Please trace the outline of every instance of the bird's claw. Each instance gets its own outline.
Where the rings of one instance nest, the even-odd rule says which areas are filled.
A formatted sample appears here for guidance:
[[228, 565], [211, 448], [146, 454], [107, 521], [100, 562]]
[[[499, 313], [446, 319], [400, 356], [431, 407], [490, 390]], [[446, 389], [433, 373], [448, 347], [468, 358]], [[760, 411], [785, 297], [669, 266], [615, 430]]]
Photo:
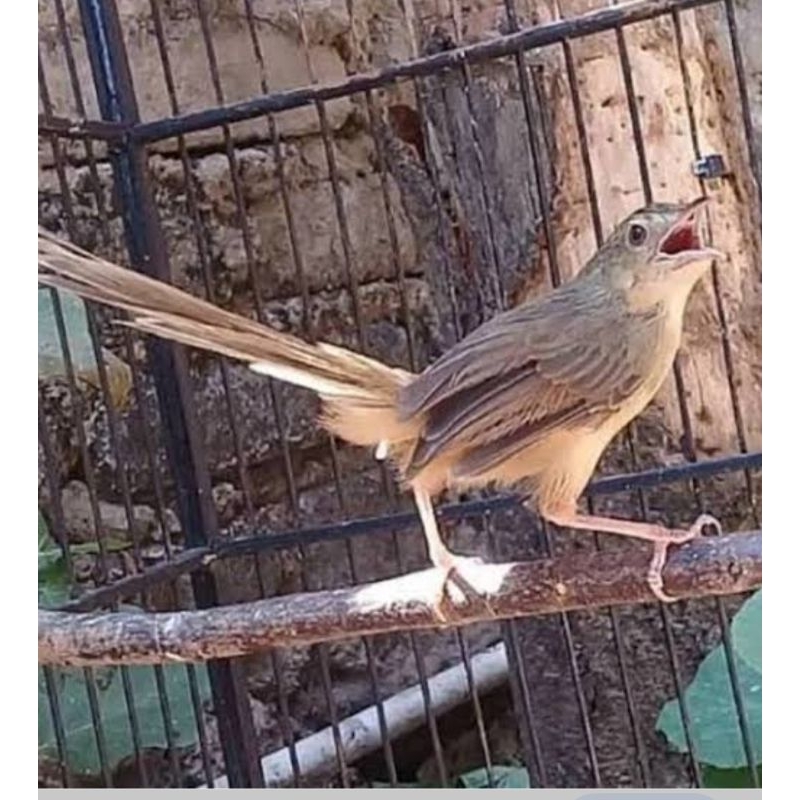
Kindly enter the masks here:
[[652, 592], [659, 601], [667, 604], [675, 602], [680, 598], [669, 596], [663, 589], [663, 568], [666, 562], [669, 545], [686, 543], [702, 535], [703, 529], [707, 526], [714, 528], [715, 535], [721, 535], [722, 527], [719, 521], [710, 514], [701, 514], [686, 531], [672, 529], [670, 539], [655, 543], [653, 557], [648, 568], [647, 581]]
[[695, 538], [698, 536], [703, 534], [703, 529], [707, 526], [714, 528], [714, 535], [722, 535], [722, 527], [720, 522], [712, 515], [705, 513], [697, 517], [689, 529], [689, 532], [693, 534], [691, 538]]
[[[433, 613], [439, 623], [446, 624], [453, 622], [453, 617], [449, 610], [456, 604], [460, 604], [468, 601], [468, 594], [479, 595], [479, 593], [469, 581], [468, 575], [471, 568], [485, 563], [482, 558], [459, 556], [448, 552], [445, 556], [437, 560], [437, 571], [441, 576], [441, 584], [439, 596], [433, 605]], [[491, 609], [486, 602], [487, 608]]]

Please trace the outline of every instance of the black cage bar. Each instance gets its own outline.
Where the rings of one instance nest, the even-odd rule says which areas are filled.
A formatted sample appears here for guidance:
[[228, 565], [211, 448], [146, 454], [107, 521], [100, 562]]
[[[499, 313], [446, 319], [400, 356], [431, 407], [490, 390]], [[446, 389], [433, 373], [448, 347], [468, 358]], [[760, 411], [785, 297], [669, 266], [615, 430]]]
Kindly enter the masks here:
[[[674, 46], [692, 148], [685, 170], [705, 158], [685, 50], [685, 15], [718, 14], [725, 37], [717, 43], [739, 105], [741, 138], [749, 169], [736, 180], [755, 187], [748, 213], [760, 221], [760, 145], [753, 120], [735, 6], [725, 0], [638, 0], [536, 25], [512, 0], [496, 4], [499, 34], [464, 42], [460, 3], [433, 28], [409, 0], [401, 2], [412, 58], [375, 69], [358, 55], [356, 3], [342, 3], [348, 21], [339, 41], [349, 72], [336, 82], [319, 82], [303, 0], [293, 4], [293, 19], [308, 67], [308, 86], [271, 90], [271, 54], [260, 45], [256, 4], [242, 0], [232, 17], [217, 17], [214, 4], [198, 0], [179, 12], [196, 21], [209, 87], [206, 107], [184, 111], [169, 29], [176, 10], [158, 0], [141, 3], [140, 31], [159, 64], [168, 116], [142, 119], [139, 105], [154, 92], [131, 66], [115, 2], [51, 0], [54, 36], [42, 45], [57, 53], [68, 86], [54, 103], [54, 76], [39, 52], [39, 138], [55, 188], [40, 187], [40, 223], [162, 280], [174, 280], [173, 225], [184, 225], [197, 272], [181, 278], [214, 301], [240, 303], [239, 311], [315, 340], [325, 334], [331, 307], [352, 325], [336, 332], [345, 344], [416, 370], [479, 322], [509, 303], [509, 288], [524, 271], [524, 259], [510, 251], [509, 223], [481, 115], [482, 69], [497, 63], [522, 103], [519, 171], [528, 176], [524, 202], [538, 230], [525, 246], [543, 260], [551, 285], [565, 279], [551, 202], [558, 145], [548, 133], [548, 104], [536, 58], [545, 51], [561, 60], [595, 244], [613, 222], [601, 213], [590, 142], [593, 134], [574, 55], [580, 41], [612, 36], [625, 95], [624, 114], [645, 201], [666, 199], [654, 181], [628, 36], [637, 26], [655, 24]], [[103, 671], [43, 668], [40, 693], [53, 734], [51, 785], [212, 785], [224, 773], [230, 786], [403, 784], [411, 762], [428, 764], [428, 782], [447, 786], [458, 772], [449, 744], [469, 727], [477, 736], [471, 764], [485, 770], [488, 785], [499, 784], [496, 726], [513, 726], [518, 758], [535, 785], [704, 785], [686, 689], [700, 655], [682, 637], [681, 608], [659, 607], [572, 613], [433, 633], [364, 637], [345, 646], [316, 645], [307, 652], [274, 651], [254, 665], [228, 658], [207, 664], [208, 693], [199, 667], [122, 668], [119, 677], [130, 745], [122, 762], [103, 707]], [[306, 440], [304, 400], [275, 381], [263, 381], [257, 393], [225, 359], [211, 360], [220, 396], [207, 400], [192, 353], [112, 325], [109, 311], [89, 305], [86, 312], [96, 377], [88, 394], [59, 294], [50, 292], [62, 364], [64, 422], [53, 427], [52, 387], [40, 380], [40, 487], [50, 531], [62, 550], [72, 596], [59, 604], [65, 610], [108, 611], [132, 602], [143, 608], [204, 608], [259, 597], [366, 582], [421, 566], [417, 518], [382, 466], [368, 464], [328, 437]], [[700, 458], [682, 363], [672, 377], [681, 419], [680, 463], [640, 458], [646, 432], [635, 424], [621, 438], [610, 467], [589, 486], [587, 504], [619, 503], [644, 520], [674, 509], [674, 492], [688, 499], [684, 511], [716, 510], [723, 489], [736, 497], [736, 525], [760, 529], [760, 452], [749, 447], [730, 311], [715, 264], [710, 281], [736, 448]], [[562, 539], [524, 511], [517, 496], [489, 494], [445, 501], [438, 509], [443, 524], [477, 533], [498, 561], [564, 553]], [[402, 237], [412, 200], [396, 198], [400, 112], [414, 121], [404, 142], [419, 154], [437, 245], [424, 255], [439, 328], [431, 334], [412, 313], [421, 278], [409, 270]], [[353, 189], [343, 169], [347, 124], [332, 124], [333, 103], [350, 97], [358, 101], [347, 120], [368, 141], [388, 268], [366, 288], [358, 278], [360, 220], [349, 210]], [[296, 112], [308, 113], [331, 219], [331, 256], [340, 273], [325, 279], [310, 270], [303, 236], [311, 213], [293, 198], [291, 169], [308, 169], [312, 156], [291, 160], [298, 134], [284, 132]], [[749, 777], [758, 785], [758, 761], [730, 631], [730, 618], [741, 598], [711, 598], [691, 602], [694, 635], [723, 645]], [[678, 701], [686, 743], [686, 756], [657, 756], [650, 700], [634, 640], [661, 653], [666, 682], [657, 691]], [[197, 161], [216, 156], [229, 225], [242, 266], [235, 288], [221, 286], [220, 247], [208, 226], [213, 202], [197, 175]], [[61, 686], [68, 680], [83, 682], [96, 752], [96, 774], [88, 779], [77, 767]], [[227, 25], [240, 32], [240, 58], [253, 66], [254, 90], [247, 99], [226, 99], [225, 54], [214, 41]], [[261, 162], [282, 219], [281, 231], [257, 231], [247, 214], [254, 190], [242, 175]], [[92, 576], [83, 575], [63, 494], [78, 475], [86, 489]], [[418, 684], [422, 706], [416, 737], [393, 737], [388, 718], [394, 694]], [[345, 718], [374, 706], [381, 747], [352, 759]], [[483, 695], [474, 672], [488, 643], [503, 642], [508, 682]], [[462, 664], [468, 691], [458, 709], [441, 713], [434, 694], [443, 668]], [[330, 726], [333, 766], [305, 775], [301, 739]], [[153, 681], [163, 736], [156, 747], [138, 695], [142, 680]], [[601, 725], [602, 681], [614, 682], [615, 763]], [[131, 543], [120, 557], [105, 516], [112, 501], [120, 506]], [[128, 405], [119, 406], [108, 351], [120, 354], [129, 368]], [[259, 236], [284, 236], [285, 267], [264, 262]], [[152, 508], [158, 546], [144, 540], [137, 517], [144, 502]], [[261, 759], [284, 747], [291, 779], [278, 778]], [[252, 448], [255, 415], [269, 428], [263, 455]], [[560, 745], [552, 725], [565, 708], [571, 732]], [[190, 708], [191, 747], [173, 720]], [[480, 186], [465, 210], [456, 197], [471, 180]], [[364, 308], [368, 291], [383, 292], [378, 317]], [[576, 546], [606, 548], [608, 539], [583, 535]], [[176, 697], [170, 670], [180, 670], [186, 696]], [[227, 454], [223, 465], [210, 463], [211, 446]], [[102, 448], [88, 419], [102, 418]], [[158, 184], [152, 172], [173, 170]], [[166, 202], [180, 210], [167, 220]], [[698, 178], [698, 192], [715, 188]], [[64, 448], [76, 454], [65, 468]]]

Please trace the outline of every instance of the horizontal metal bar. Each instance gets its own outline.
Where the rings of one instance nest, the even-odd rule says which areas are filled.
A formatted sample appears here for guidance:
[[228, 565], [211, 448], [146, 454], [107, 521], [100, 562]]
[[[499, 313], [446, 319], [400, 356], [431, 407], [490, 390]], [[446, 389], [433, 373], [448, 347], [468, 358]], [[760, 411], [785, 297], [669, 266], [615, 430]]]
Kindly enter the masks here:
[[[38, 654], [40, 664], [97, 666], [103, 664], [149, 664], [237, 657], [271, 647], [301, 646], [359, 636], [423, 628], [442, 627], [621, 604], [656, 602], [646, 578], [650, 554], [644, 551], [632, 552], [616, 548], [524, 562], [475, 565], [469, 572], [470, 591], [446, 605], [446, 621], [437, 616], [435, 609], [441, 589], [429, 569], [371, 584], [268, 598], [253, 602], [190, 611], [147, 613], [122, 611], [98, 615], [39, 611]], [[664, 568], [665, 591], [679, 599], [743, 593], [762, 585], [762, 533], [745, 532], [718, 537], [702, 537], [672, 550]]]
[[574, 39], [657, 17], [675, 10], [683, 10], [717, 3], [721, 0], [637, 0], [632, 2], [601, 9], [576, 17], [522, 29], [518, 32], [389, 66], [377, 72], [358, 74], [338, 83], [309, 86], [271, 93], [235, 103], [136, 125], [131, 130], [132, 137], [139, 142], [152, 142], [222, 125], [242, 121], [375, 89], [403, 78], [428, 75], [460, 67], [464, 62], [477, 63], [560, 42], [569, 39]]
[[[355, 536], [389, 531], [404, 532], [414, 529], [418, 518], [414, 511], [360, 519], [302, 530], [277, 533], [266, 531], [256, 532], [229, 540], [216, 540], [212, 546], [191, 548], [173, 559], [144, 572], [93, 590], [59, 607], [63, 611], [86, 611], [106, 606], [117, 600], [136, 595], [151, 587], [193, 571], [215, 559], [276, 550], [325, 541], [334, 541]], [[587, 494], [593, 496], [623, 492], [691, 479], [700, 479], [738, 471], [761, 469], [761, 452], [732, 456], [632, 473], [600, 477], [588, 485]], [[447, 520], [460, 520], [518, 507], [524, 498], [517, 495], [504, 495], [489, 498], [445, 505], [436, 510], [438, 517]]]
[[[315, 528], [276, 534], [267, 532], [259, 533], [221, 542], [214, 550], [218, 558], [278, 549], [374, 533], [411, 530], [419, 520], [416, 512], [405, 512], [369, 518], [364, 518]], [[746, 469], [758, 469], [761, 465], [761, 452], [648, 470], [637, 473], [616, 475], [597, 479], [588, 486], [586, 494], [590, 496], [606, 495], [686, 480], [699, 479]], [[450, 504], [437, 508], [437, 515], [440, 519], [456, 521], [518, 507], [525, 498], [519, 495], [500, 495], [489, 498]]]
[[123, 142], [130, 126], [121, 123], [106, 121], [79, 119], [72, 119], [56, 116], [47, 116], [39, 113], [38, 120], [38, 134], [56, 135], [63, 138], [81, 140], [87, 138], [101, 140], [111, 143], [119, 143]]
[[88, 591], [79, 597], [58, 607], [61, 611], [86, 611], [109, 606], [123, 598], [130, 598], [143, 593], [148, 589], [171, 582], [184, 575], [190, 574], [218, 557], [212, 552], [208, 546], [191, 548], [170, 559], [140, 573], [129, 575], [116, 581]]
[[748, 470], [759, 470], [763, 461], [761, 452], [754, 452], [665, 467], [661, 467], [634, 473], [621, 474], [598, 478], [589, 485], [588, 494], [592, 496], [649, 488], [666, 483], [676, 482], [682, 480], [701, 479], [732, 472]]

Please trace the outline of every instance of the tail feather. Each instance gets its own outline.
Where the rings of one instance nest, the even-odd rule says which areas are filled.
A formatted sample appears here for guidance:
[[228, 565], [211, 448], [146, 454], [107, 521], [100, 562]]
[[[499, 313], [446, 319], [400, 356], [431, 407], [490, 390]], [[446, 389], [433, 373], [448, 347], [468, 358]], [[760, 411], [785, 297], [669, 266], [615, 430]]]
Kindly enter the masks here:
[[311, 344], [289, 334], [275, 331], [260, 323], [224, 310], [165, 283], [111, 263], [39, 229], [39, 282], [44, 285], [70, 291], [86, 299], [128, 311], [130, 319], [124, 323], [140, 331], [247, 362], [254, 371], [313, 390], [322, 397], [324, 404], [322, 421], [332, 432], [353, 443], [372, 446], [400, 441], [413, 434], [414, 424], [399, 423], [396, 410], [398, 391], [413, 375], [341, 347], [323, 343]]

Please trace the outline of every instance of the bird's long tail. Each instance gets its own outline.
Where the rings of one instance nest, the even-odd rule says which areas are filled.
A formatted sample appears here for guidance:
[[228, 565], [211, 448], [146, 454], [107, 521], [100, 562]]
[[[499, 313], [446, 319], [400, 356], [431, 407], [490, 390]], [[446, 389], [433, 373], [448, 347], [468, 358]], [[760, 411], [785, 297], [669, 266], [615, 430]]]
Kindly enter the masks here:
[[61, 240], [48, 232], [39, 230], [39, 284], [70, 291], [84, 298], [128, 311], [130, 318], [128, 325], [143, 332], [247, 362], [254, 371], [313, 390], [323, 399], [322, 424], [333, 433], [354, 444], [385, 448], [399, 445], [414, 434], [414, 424], [399, 422], [396, 410], [398, 390], [412, 375], [346, 349], [325, 343], [310, 344], [289, 334], [275, 331], [257, 322], [219, 308], [170, 285], [116, 265]]

